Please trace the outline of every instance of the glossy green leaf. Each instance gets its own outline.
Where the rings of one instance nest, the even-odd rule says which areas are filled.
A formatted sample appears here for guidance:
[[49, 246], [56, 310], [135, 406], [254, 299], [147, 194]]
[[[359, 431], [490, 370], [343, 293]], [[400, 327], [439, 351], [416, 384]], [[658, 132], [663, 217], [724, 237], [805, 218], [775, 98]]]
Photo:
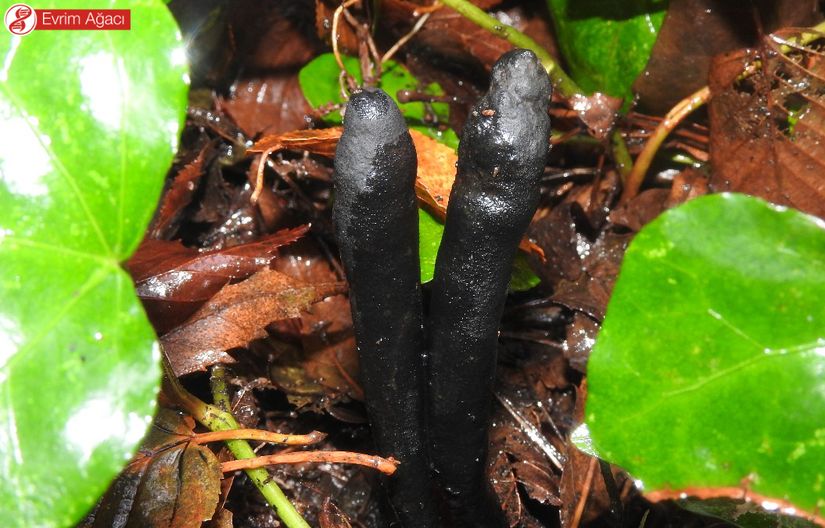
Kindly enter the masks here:
[[[399, 90], [409, 90], [435, 95], [443, 95], [442, 89], [434, 83], [423, 87], [402, 64], [390, 60], [383, 64], [379, 87], [394, 99], [411, 128], [421, 132], [456, 150], [459, 140], [452, 128], [440, 131], [425, 122], [425, 105], [421, 102], [400, 103], [396, 97]], [[299, 82], [302, 92], [311, 106], [316, 107], [329, 104], [343, 104], [344, 100], [341, 94], [341, 86], [339, 82], [339, 68], [333, 54], [327, 53], [317, 57], [303, 67], [299, 73]], [[447, 124], [449, 113], [449, 106], [445, 103], [434, 103], [430, 105], [435, 122]], [[358, 58], [343, 55], [342, 61], [348, 72], [360, 83], [362, 83]], [[323, 117], [328, 124], [341, 125], [341, 112], [335, 111]]]
[[667, 0], [546, 0], [553, 17], [559, 44], [571, 76], [587, 92], [601, 92], [618, 97], [631, 98], [631, 85], [639, 74], [644, 70], [662, 23], [667, 6]]
[[820, 220], [743, 195], [725, 194], [699, 198], [665, 213], [640, 231], [629, 247], [588, 366], [588, 396], [585, 416], [595, 447], [602, 457], [622, 466], [644, 483], [645, 490], [739, 487], [744, 481], [755, 494], [788, 501], [810, 512], [825, 507], [825, 291], [825, 227]]
[[443, 235], [444, 226], [428, 212], [419, 208], [419, 253], [421, 277], [422, 283], [428, 282], [433, 279], [436, 258], [441, 239]]
[[536, 286], [540, 283], [540, 279], [532, 270], [530, 266], [526, 255], [519, 250], [514, 260], [513, 269], [510, 280], [509, 289], [512, 291], [526, 291]]
[[[44, 527], [73, 525], [94, 503], [136, 448], [152, 417], [160, 376], [158, 345], [129, 278], [119, 265], [137, 246], [153, 212], [177, 143], [186, 105], [187, 79], [184, 50], [175, 22], [162, 1], [145, 0], [126, 2], [104, 2], [103, 7], [131, 9], [131, 31], [36, 31], [19, 38], [5, 32], [0, 36], [0, 299], [0, 477], [0, 526]], [[91, 8], [102, 2], [77, 1], [41, 2], [36, 8]]]

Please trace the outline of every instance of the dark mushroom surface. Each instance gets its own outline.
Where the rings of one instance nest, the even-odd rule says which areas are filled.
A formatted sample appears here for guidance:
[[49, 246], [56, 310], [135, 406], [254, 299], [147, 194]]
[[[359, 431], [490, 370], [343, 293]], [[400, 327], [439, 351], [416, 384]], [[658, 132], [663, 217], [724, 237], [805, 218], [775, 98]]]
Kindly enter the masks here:
[[343, 132], [335, 156], [335, 199], [333, 215], [340, 252], [350, 286], [350, 299], [360, 363], [360, 379], [363, 386], [374, 439], [381, 455], [393, 457], [401, 461], [396, 474], [385, 481], [393, 508], [403, 527], [436, 527], [438, 523], [426, 453], [423, 350], [424, 340], [418, 245], [418, 215], [414, 187], [417, 164], [415, 150], [402, 115], [390, 97], [381, 90], [365, 90], [353, 95], [346, 107]]
[[492, 69], [490, 90], [474, 107], [464, 127], [459, 149], [458, 172], [451, 194], [444, 233], [437, 258], [430, 305], [429, 376], [429, 403], [430, 453], [437, 478], [446, 493], [454, 526], [501, 528], [506, 525], [503, 513], [485, 478], [485, 467], [499, 326], [517, 246], [535, 212], [539, 198], [539, 182], [549, 149], [550, 124], [547, 109], [551, 88], [547, 74], [534, 54], [526, 50], [514, 50], [503, 55]]

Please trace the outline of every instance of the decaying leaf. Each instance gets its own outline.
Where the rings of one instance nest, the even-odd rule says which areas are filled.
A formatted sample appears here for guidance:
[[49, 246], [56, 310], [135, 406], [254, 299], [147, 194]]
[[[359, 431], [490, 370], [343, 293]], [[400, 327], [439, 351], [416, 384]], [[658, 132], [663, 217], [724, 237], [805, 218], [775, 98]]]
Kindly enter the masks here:
[[161, 342], [175, 372], [179, 376], [200, 370], [217, 363], [231, 363], [235, 361], [225, 352], [230, 349], [247, 346], [251, 340], [266, 337], [266, 325], [273, 321], [299, 317], [310, 305], [326, 297], [346, 291], [344, 283], [331, 283], [308, 285], [290, 278], [274, 270], [262, 269], [242, 282], [224, 287], [184, 323], [161, 337]]
[[103, 497], [94, 514], [94, 520], [88, 519], [86, 526], [93, 528], [119, 528], [134, 527], [157, 528], [199, 528], [202, 523], [211, 519], [218, 503], [222, 475], [219, 462], [209, 448], [184, 441], [192, 433], [193, 421], [167, 408], [161, 408], [139, 454], [124, 470]]
[[665, 18], [644, 73], [637, 78], [633, 88], [639, 95], [642, 106], [649, 112], [664, 114], [677, 102], [707, 84], [709, 66], [713, 55], [758, 44], [759, 31], [770, 32], [783, 27], [802, 27], [814, 24], [817, 20], [817, 0], [757, 0], [750, 2], [721, 2], [717, 0], [670, 0]]
[[322, 129], [298, 130], [277, 134], [265, 136], [248, 149], [248, 153], [262, 153], [288, 149], [305, 151], [315, 154], [328, 157], [334, 156], [335, 150], [342, 131], [342, 127], [330, 127]]
[[322, 505], [322, 509], [319, 515], [319, 525], [323, 528], [351, 528], [351, 525], [346, 515], [327, 497]]
[[[272, 364], [272, 375], [296, 405], [303, 406], [316, 402], [323, 395], [334, 401], [347, 394], [357, 399], [363, 399], [362, 390], [357, 380], [358, 364], [349, 301], [345, 296], [334, 296], [314, 305], [311, 309], [302, 313], [294, 329], [290, 332], [290, 337], [301, 346], [301, 354], [283, 354]], [[328, 261], [319, 255], [316, 248], [308, 240], [285, 249], [274, 264], [274, 268], [300, 282], [315, 284], [329, 283], [337, 280], [337, 274]]]
[[197, 183], [203, 173], [205, 161], [212, 154], [214, 147], [213, 143], [208, 143], [201, 148], [194, 160], [185, 165], [175, 176], [170, 187], [163, 195], [162, 201], [149, 230], [152, 239], [165, 239], [169, 232], [171, 227], [183, 208], [189, 204], [197, 188]]
[[223, 45], [235, 51], [236, 67], [241, 73], [234, 81], [226, 96], [220, 99], [220, 105], [233, 119], [249, 138], [262, 133], [274, 133], [299, 127], [305, 123], [305, 118], [311, 111], [300, 89], [297, 78], [299, 69], [320, 50], [320, 43], [305, 30], [313, 22], [314, 10], [311, 2], [263, 3], [245, 0], [224, 8], [229, 12], [229, 25], [231, 33]]
[[137, 292], [158, 334], [166, 333], [192, 315], [197, 308], [230, 282], [246, 278], [256, 271], [268, 265], [272, 259], [275, 250], [300, 238], [308, 229], [307, 225], [296, 228], [283, 230], [250, 243], [219, 250], [200, 252], [195, 249], [186, 247], [176, 241], [145, 239], [126, 266], [136, 284]]
[[[710, 104], [711, 160], [713, 168], [710, 184], [715, 191], [737, 191], [760, 197], [780, 205], [788, 205], [817, 216], [825, 217], [825, 142], [825, 57], [818, 48], [792, 43], [799, 35], [785, 31], [764, 40], [769, 56], [761, 57], [752, 52], [721, 57], [713, 62], [710, 75], [711, 100]], [[745, 67], [759, 60], [760, 66], [754, 75], [740, 79]], [[783, 43], [791, 43], [792, 49], [785, 55], [780, 48]]]

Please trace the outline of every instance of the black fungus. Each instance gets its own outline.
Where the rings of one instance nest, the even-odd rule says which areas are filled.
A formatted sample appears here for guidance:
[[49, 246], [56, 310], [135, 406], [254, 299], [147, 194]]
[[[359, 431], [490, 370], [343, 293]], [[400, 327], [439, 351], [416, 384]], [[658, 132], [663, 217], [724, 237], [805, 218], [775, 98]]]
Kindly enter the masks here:
[[492, 68], [490, 90], [474, 107], [464, 127], [459, 149], [458, 172], [451, 194], [444, 233], [437, 258], [430, 305], [429, 411], [430, 457], [438, 480], [445, 491], [455, 526], [503, 528], [506, 524], [503, 513], [484, 476], [498, 333], [514, 257], [519, 243], [536, 209], [539, 198], [539, 183], [548, 153], [550, 126], [547, 108], [551, 87], [547, 74], [534, 54], [526, 50], [514, 50], [503, 55]]
[[415, 149], [401, 113], [390, 97], [381, 90], [365, 90], [353, 95], [347, 104], [343, 131], [335, 156], [335, 198], [333, 213], [339, 247], [350, 288], [350, 299], [359, 356], [362, 383], [374, 438], [381, 455], [394, 457], [401, 462], [396, 474], [386, 480], [390, 501], [397, 516], [405, 528], [438, 526], [426, 453], [423, 350], [424, 342], [418, 247], [418, 215], [414, 187], [417, 165]]

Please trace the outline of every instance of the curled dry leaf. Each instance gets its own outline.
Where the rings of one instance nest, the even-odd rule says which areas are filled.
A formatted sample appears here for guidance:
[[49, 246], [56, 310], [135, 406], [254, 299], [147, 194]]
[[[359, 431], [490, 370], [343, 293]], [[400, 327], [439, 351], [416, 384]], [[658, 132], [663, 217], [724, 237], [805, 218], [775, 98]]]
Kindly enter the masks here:
[[214, 152], [214, 143], [207, 143], [198, 153], [195, 159], [185, 165], [174, 178], [168, 190], [164, 192], [161, 204], [149, 229], [152, 239], [164, 239], [171, 234], [173, 224], [183, 208], [189, 204], [197, 188], [198, 181], [203, 174], [205, 161]]
[[183, 246], [180, 242], [158, 240], [146, 238], [126, 265], [136, 285], [137, 293], [143, 302], [148, 315], [159, 335], [166, 333], [192, 315], [197, 308], [230, 282], [246, 278], [256, 271], [269, 265], [277, 248], [295, 241], [308, 231], [308, 225], [296, 228], [283, 230], [250, 243], [219, 250], [202, 252]]
[[235, 362], [226, 350], [247, 346], [249, 341], [267, 336], [265, 328], [270, 322], [297, 317], [312, 304], [328, 296], [346, 292], [345, 283], [304, 284], [274, 270], [263, 269], [242, 282], [224, 287], [184, 323], [161, 337], [161, 342], [175, 372], [179, 376], [204, 369], [213, 364]]
[[212, 517], [217, 506], [222, 476], [218, 460], [208, 448], [184, 441], [178, 444], [165, 445], [192, 435], [192, 420], [166, 408], [161, 408], [139, 454], [124, 470], [103, 497], [94, 515], [94, 521], [87, 520], [86, 526], [94, 528], [123, 528], [127, 526], [137, 526], [149, 528], [197, 528]]
[[[752, 53], [740, 53], [715, 60], [710, 71], [710, 86], [712, 97], [709, 108], [711, 133], [710, 153], [713, 169], [710, 184], [714, 191], [736, 191], [760, 197], [779, 205], [789, 205], [810, 214], [825, 217], [825, 181], [822, 177], [825, 164], [825, 55], [817, 49], [794, 44], [790, 53], [782, 54], [779, 44], [795, 37], [793, 33], [784, 31], [773, 37], [766, 37], [765, 46], [770, 52], [769, 57], [758, 57]], [[762, 66], [753, 76], [739, 80], [745, 66], [760, 58]]]
[[342, 131], [342, 127], [329, 127], [331, 128], [304, 130], [296, 130], [284, 133], [264, 136], [248, 149], [248, 153], [263, 153], [286, 149], [307, 151], [314, 154], [329, 157], [334, 156], [335, 150]]

